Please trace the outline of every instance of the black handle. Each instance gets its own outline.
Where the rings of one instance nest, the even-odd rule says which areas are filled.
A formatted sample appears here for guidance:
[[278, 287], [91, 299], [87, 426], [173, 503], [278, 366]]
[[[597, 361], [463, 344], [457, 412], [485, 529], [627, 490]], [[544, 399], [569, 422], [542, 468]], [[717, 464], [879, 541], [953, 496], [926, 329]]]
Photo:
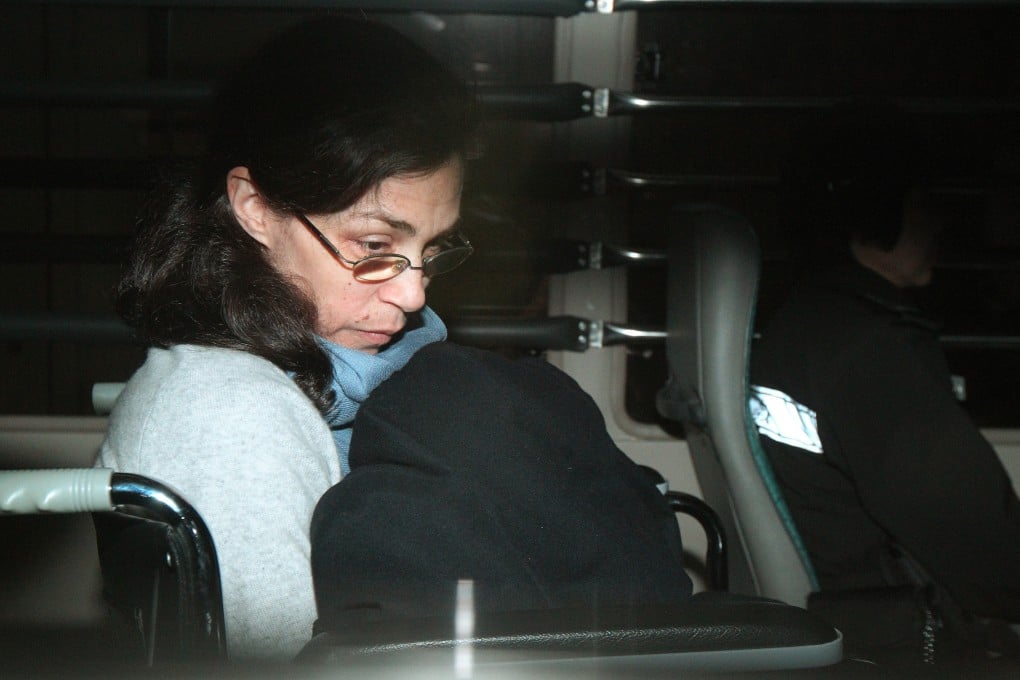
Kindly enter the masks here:
[[534, 120], [547, 122], [572, 120], [591, 116], [593, 109], [593, 88], [579, 83], [562, 83], [549, 85], [506, 88], [492, 87], [480, 88], [477, 93], [489, 118], [496, 118]]
[[572, 316], [559, 316], [537, 319], [515, 320], [461, 320], [451, 322], [448, 326], [450, 340], [467, 345], [486, 347], [495, 347], [552, 350], [585, 351], [588, 347], [589, 320]]

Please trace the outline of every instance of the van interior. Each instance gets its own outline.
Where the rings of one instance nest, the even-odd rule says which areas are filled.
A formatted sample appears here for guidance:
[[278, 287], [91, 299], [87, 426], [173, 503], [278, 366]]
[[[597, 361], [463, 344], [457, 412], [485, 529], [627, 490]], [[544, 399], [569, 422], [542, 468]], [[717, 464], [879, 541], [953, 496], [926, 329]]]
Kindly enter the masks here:
[[[712, 343], [747, 340], [727, 352], [754, 351], [754, 337], [794, 283], [793, 244], [782, 218], [779, 183], [806, 127], [837, 104], [865, 97], [896, 101], [945, 165], [940, 186], [947, 208], [942, 254], [925, 300], [944, 322], [941, 337], [952, 370], [966, 390], [964, 404], [1020, 489], [1020, 41], [1020, 9], [1013, 2], [880, 0], [643, 0], [463, 0], [360, 2], [317, 0], [11, 0], [0, 6], [0, 195], [6, 219], [0, 234], [0, 470], [90, 467], [104, 436], [112, 400], [146, 354], [113, 311], [117, 279], [138, 210], [161, 169], [195, 156], [201, 149], [202, 113], [213, 83], [245, 52], [284, 26], [322, 12], [364, 12], [417, 40], [476, 88], [486, 114], [480, 151], [469, 166], [464, 199], [464, 228], [477, 252], [461, 269], [429, 287], [429, 303], [449, 324], [452, 340], [517, 357], [538, 355], [568, 373], [598, 404], [614, 442], [632, 459], [659, 472], [670, 490], [705, 500], [710, 482], [692, 456], [688, 427], [663, 414], [657, 400], [670, 374], [670, 306], [678, 304], [669, 277], [699, 220], [737, 221], [754, 235], [749, 299], [717, 298], [712, 304], [735, 305], [722, 326], [705, 326]], [[91, 521], [87, 515], [27, 516], [0, 516], [0, 630], [87, 630], [102, 625], [106, 613]], [[696, 517], [678, 515], [689, 571], [698, 591], [708, 590], [710, 539]], [[762, 596], [761, 577], [742, 565], [748, 539], [730, 524], [731, 590]]]

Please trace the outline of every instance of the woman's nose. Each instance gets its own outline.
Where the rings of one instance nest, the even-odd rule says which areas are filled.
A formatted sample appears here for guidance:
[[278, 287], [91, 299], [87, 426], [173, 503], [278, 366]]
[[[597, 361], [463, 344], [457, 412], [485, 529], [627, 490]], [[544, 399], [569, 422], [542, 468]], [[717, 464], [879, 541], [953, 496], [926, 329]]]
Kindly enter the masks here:
[[420, 270], [406, 269], [395, 277], [380, 284], [379, 295], [382, 300], [399, 307], [406, 313], [417, 311], [425, 305], [425, 289], [428, 281]]

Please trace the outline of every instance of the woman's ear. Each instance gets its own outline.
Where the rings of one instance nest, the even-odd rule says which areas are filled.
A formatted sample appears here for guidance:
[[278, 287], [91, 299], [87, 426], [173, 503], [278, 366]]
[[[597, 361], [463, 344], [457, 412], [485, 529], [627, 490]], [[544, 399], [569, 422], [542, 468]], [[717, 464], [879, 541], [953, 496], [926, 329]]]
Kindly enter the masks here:
[[276, 221], [274, 213], [269, 209], [254, 183], [247, 167], [235, 167], [228, 172], [226, 181], [227, 193], [234, 216], [245, 231], [253, 238], [267, 248], [272, 248]]

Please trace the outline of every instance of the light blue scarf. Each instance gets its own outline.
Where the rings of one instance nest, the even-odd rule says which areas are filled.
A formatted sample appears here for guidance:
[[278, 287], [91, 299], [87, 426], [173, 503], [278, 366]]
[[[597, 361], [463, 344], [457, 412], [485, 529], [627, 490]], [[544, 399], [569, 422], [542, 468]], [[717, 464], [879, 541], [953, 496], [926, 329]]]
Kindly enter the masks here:
[[446, 339], [447, 330], [441, 319], [427, 306], [418, 313], [419, 320], [411, 319], [402, 337], [379, 353], [372, 354], [344, 347], [320, 337], [320, 343], [332, 360], [334, 374], [332, 386], [336, 394], [336, 403], [327, 418], [339, 453], [341, 471], [345, 476], [350, 472], [349, 453], [353, 421], [360, 406], [376, 387], [405, 365], [415, 352], [426, 345]]

